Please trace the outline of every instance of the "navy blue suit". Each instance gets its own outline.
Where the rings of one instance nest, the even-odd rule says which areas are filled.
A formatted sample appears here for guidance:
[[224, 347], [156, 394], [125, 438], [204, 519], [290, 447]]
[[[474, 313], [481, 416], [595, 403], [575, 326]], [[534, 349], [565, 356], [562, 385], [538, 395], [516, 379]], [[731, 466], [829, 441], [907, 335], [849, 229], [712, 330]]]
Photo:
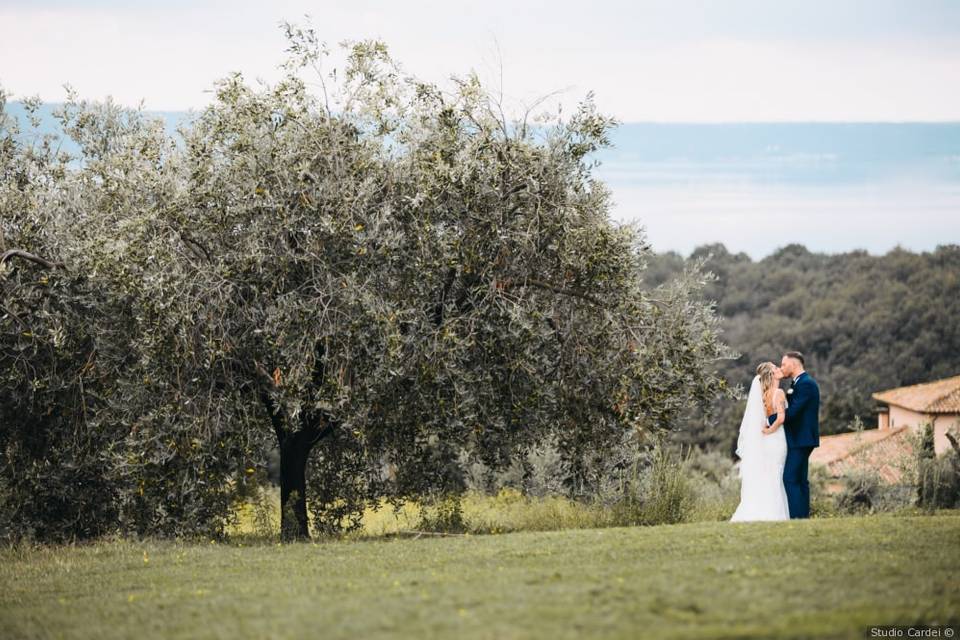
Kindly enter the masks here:
[[810, 495], [808, 477], [808, 460], [813, 448], [819, 446], [819, 412], [820, 396], [819, 387], [813, 378], [804, 371], [795, 381], [787, 396], [788, 404], [785, 414], [784, 428], [787, 445], [787, 454], [784, 467], [783, 479], [791, 518], [808, 518], [810, 511]]

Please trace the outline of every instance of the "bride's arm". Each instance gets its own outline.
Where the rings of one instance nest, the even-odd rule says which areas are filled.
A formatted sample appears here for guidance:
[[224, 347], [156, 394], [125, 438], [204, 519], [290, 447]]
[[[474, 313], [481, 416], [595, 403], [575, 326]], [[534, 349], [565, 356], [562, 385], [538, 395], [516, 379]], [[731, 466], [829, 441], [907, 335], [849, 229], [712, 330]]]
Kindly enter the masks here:
[[762, 430], [764, 434], [769, 434], [774, 432], [783, 425], [785, 418], [785, 396], [783, 391], [778, 389], [775, 393], [774, 401], [777, 411], [777, 417], [773, 423]]

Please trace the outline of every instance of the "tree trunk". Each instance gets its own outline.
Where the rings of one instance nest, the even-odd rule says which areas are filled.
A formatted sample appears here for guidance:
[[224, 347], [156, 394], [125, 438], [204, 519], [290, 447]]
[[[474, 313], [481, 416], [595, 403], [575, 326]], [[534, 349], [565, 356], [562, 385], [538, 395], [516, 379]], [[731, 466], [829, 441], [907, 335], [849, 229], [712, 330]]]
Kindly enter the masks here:
[[[283, 415], [264, 387], [260, 389], [260, 397], [270, 417], [276, 436], [280, 453], [281, 515], [281, 541], [306, 540], [310, 538], [306, 505], [306, 465], [313, 446], [322, 438], [332, 433], [337, 423], [325, 412], [303, 412], [299, 418], [299, 429], [293, 431], [285, 428]], [[267, 384], [276, 385], [278, 381], [257, 364], [258, 371]], [[317, 360], [322, 360], [322, 352]]]
[[316, 419], [305, 419], [299, 432], [278, 434], [280, 454], [281, 512], [281, 540], [286, 541], [305, 540], [310, 538], [306, 506], [306, 486], [305, 477], [306, 465], [313, 446], [323, 437], [332, 432], [330, 425], [319, 426]]
[[311, 446], [301, 443], [300, 433], [288, 435], [280, 445], [281, 521], [281, 540], [288, 541], [309, 538], [308, 522], [306, 508], [305, 469]]

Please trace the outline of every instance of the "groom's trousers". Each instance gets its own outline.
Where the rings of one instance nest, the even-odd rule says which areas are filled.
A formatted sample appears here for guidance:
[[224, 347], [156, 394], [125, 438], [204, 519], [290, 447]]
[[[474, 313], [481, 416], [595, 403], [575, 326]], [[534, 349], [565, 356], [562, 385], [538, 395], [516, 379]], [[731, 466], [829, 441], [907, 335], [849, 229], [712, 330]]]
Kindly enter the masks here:
[[808, 478], [808, 459], [814, 447], [799, 447], [795, 448], [788, 448], [784, 466], [783, 479], [791, 519], [800, 518], [808, 518], [810, 514], [810, 492]]

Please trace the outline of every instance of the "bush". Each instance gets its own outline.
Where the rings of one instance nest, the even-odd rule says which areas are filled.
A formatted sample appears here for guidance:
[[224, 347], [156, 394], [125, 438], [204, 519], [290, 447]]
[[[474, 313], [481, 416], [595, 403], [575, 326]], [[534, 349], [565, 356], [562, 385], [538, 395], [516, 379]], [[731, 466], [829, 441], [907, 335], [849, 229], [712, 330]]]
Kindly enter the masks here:
[[612, 516], [615, 524], [622, 526], [639, 525], [674, 524], [688, 520], [697, 505], [697, 494], [689, 472], [688, 464], [681, 451], [679, 455], [675, 454], [661, 443], [659, 443], [644, 456], [645, 460], [637, 459], [621, 488], [621, 497], [612, 506]]
[[729, 520], [736, 508], [740, 495], [740, 481], [733, 460], [717, 451], [707, 452], [694, 449], [687, 461], [688, 470], [697, 498], [695, 509], [690, 519], [697, 521], [720, 521]]
[[927, 496], [925, 496], [925, 487], [929, 482], [927, 477], [936, 465], [929, 464], [936, 461], [934, 434], [934, 427], [930, 421], [921, 425], [919, 437], [915, 442], [915, 449], [917, 456], [916, 476], [917, 504], [922, 506], [929, 497], [929, 487]]
[[[547, 440], [514, 458], [503, 471], [494, 472], [462, 451], [460, 461], [468, 491], [478, 494], [496, 495], [498, 502], [511, 495], [527, 497], [523, 505], [540, 513], [534, 520], [551, 519], [547, 498], [565, 498], [591, 514], [577, 519], [591, 522], [590, 526], [676, 523], [693, 519], [721, 520], [729, 517], [736, 505], [739, 487], [732, 461], [718, 453], [676, 452], [664, 444], [645, 445], [635, 433], [626, 433], [619, 447], [612, 451], [588, 453], [574, 464], [566, 460], [555, 440]], [[574, 466], [580, 469], [579, 481], [575, 476]], [[536, 504], [532, 498], [545, 499]]]
[[432, 499], [420, 505], [420, 520], [415, 528], [422, 531], [454, 533], [461, 533], [467, 531], [467, 526], [464, 518], [461, 495], [457, 493], [447, 493]]
[[809, 467], [809, 479], [811, 499], [811, 517], [830, 517], [838, 515], [838, 509], [836, 497], [828, 491], [827, 486], [831, 479], [828, 471], [826, 467], [821, 465], [813, 465]]
[[836, 498], [836, 506], [839, 511], [845, 513], [853, 513], [872, 510], [874, 505], [878, 500], [881, 490], [882, 480], [873, 470], [852, 472], [843, 478], [843, 486]]
[[949, 451], [945, 455], [930, 459], [921, 459], [918, 472], [918, 506], [930, 510], [941, 508], [952, 508], [960, 506], [960, 458], [955, 451]]
[[848, 474], [843, 480], [843, 485], [835, 500], [835, 507], [838, 512], [844, 514], [852, 514], [897, 511], [911, 506], [912, 502], [913, 488], [908, 484], [886, 484], [874, 470], [863, 470]]

